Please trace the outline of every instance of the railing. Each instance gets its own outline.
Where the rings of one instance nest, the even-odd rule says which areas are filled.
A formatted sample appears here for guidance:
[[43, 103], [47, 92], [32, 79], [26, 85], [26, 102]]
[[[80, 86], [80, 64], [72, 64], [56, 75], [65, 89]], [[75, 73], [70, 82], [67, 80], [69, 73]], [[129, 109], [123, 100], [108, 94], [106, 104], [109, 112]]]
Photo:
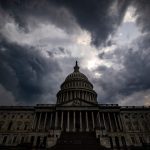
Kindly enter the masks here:
[[150, 108], [150, 106], [120, 106], [122, 110], [123, 109], [145, 109]]

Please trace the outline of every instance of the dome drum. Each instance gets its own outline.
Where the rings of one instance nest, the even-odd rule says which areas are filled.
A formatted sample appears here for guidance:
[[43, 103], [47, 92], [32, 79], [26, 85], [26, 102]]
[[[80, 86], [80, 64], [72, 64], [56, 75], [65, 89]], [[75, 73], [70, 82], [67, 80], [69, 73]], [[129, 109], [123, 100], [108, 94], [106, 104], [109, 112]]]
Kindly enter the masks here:
[[97, 103], [96, 98], [97, 100], [97, 95], [95, 91], [91, 91], [78, 89], [74, 89], [70, 90], [64, 90], [60, 91], [57, 95], [57, 102], [58, 104], [63, 103], [67, 101], [69, 101], [77, 98], [79, 99], [89, 101], [87, 102]]

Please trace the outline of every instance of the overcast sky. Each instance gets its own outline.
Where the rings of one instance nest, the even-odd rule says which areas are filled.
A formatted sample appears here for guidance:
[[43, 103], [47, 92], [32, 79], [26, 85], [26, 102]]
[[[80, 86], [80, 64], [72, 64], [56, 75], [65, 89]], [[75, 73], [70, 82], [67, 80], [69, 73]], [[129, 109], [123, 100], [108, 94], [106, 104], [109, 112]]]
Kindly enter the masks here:
[[0, 105], [34, 105], [38, 103], [56, 103], [56, 94], [60, 88], [60, 84], [65, 80], [66, 76], [72, 72], [75, 64], [75, 60], [78, 60], [81, 72], [85, 74], [93, 84], [94, 88], [98, 95], [98, 103], [113, 103], [121, 105], [150, 105], [150, 18], [150, 0], [61, 0], [0, 0]]

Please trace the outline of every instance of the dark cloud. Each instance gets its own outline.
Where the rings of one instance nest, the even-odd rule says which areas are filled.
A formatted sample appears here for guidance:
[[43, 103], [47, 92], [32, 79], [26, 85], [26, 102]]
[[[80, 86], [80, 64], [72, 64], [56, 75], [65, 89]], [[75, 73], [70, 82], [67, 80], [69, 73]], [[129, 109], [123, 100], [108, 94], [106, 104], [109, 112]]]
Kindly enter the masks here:
[[10, 91], [6, 90], [0, 83], [0, 96], [1, 102], [0, 100], [0, 105], [17, 105], [17, 101], [16, 103], [15, 98]]
[[[115, 55], [115, 57], [112, 56], [111, 59], [116, 59], [118, 65], [119, 63], [122, 65], [122, 69], [118, 69], [118, 70], [112, 67], [100, 66], [97, 69], [98, 72], [102, 74], [101, 78], [94, 81], [95, 84], [98, 84], [99, 90], [99, 97], [102, 102], [116, 102], [120, 100], [120, 97], [124, 98], [132, 95], [138, 92], [143, 92], [150, 89], [150, 80], [149, 76], [150, 72], [150, 47], [148, 46], [150, 42], [150, 37], [149, 35], [145, 35], [140, 37], [134, 42], [132, 48], [128, 48], [122, 47], [121, 49], [117, 49], [109, 54], [103, 54], [103, 59], [107, 59], [110, 58], [110, 55]], [[121, 61], [120, 59], [121, 56]]]
[[39, 25], [39, 23], [47, 23], [45, 24], [51, 23], [62, 29], [66, 30], [67, 32], [71, 32], [76, 31], [77, 33], [77, 26], [74, 20], [74, 17], [70, 14], [66, 8], [58, 6], [54, 6], [51, 2], [51, 0], [24, 0], [26, 1], [14, 0], [11, 1], [7, 0], [1, 0], [0, 3], [0, 8], [1, 8], [0, 12], [3, 12], [3, 15], [7, 16], [8, 15], [15, 20], [15, 22], [19, 25], [20, 29], [26, 32], [30, 32], [30, 30], [34, 30], [35, 27]]
[[129, 2], [128, 0], [118, 1], [120, 0], [115, 1], [109, 0], [102, 1], [98, 0], [91, 0], [93, 1], [87, 0], [81, 0], [83, 1], [77, 0], [72, 1], [68, 0], [62, 0], [60, 1], [54, 0], [54, 3], [57, 5], [63, 6], [69, 9], [75, 17], [78, 23], [81, 27], [82, 28], [90, 32], [92, 37], [92, 44], [99, 46], [100, 44], [104, 44], [108, 37], [110, 35], [115, 31], [120, 24], [123, 18], [127, 8], [129, 4]]
[[18, 102], [22, 103], [31, 104], [38, 101], [41, 97], [42, 98], [44, 99], [48, 94], [52, 96], [49, 97], [49, 102], [54, 101], [55, 101], [54, 96], [56, 91], [57, 85], [57, 78], [59, 78], [59, 74], [61, 71], [57, 62], [51, 57], [46, 57], [38, 50], [33, 47], [23, 46], [13, 43], [9, 43], [4, 40], [1, 40], [0, 45], [0, 82], [6, 90], [11, 91], [14, 96]]
[[100, 44], [104, 44], [107, 40], [109, 35], [111, 35], [117, 28], [120, 24], [123, 18], [130, 1], [126, 0], [119, 1], [119, 0], [114, 1], [110, 0], [101, 1], [99, 0], [72, 0], [74, 1], [66, 0], [42, 0], [44, 1], [34, 0], [30, 1], [30, 0], [23, 1], [17, 0], [1, 0], [1, 8], [12, 17], [13, 17], [20, 27], [26, 29], [25, 31], [28, 31], [28, 25], [32, 23], [34, 26], [37, 25], [36, 22], [38, 20], [42, 22], [50, 22], [63, 29], [68, 32], [72, 31], [77, 32], [78, 28], [76, 22], [83, 29], [89, 31], [92, 37], [92, 42], [95, 46], [99, 46]]
[[[147, 0], [131, 0], [133, 1], [125, 0], [106, 0], [102, 1], [98, 0], [44, 0], [27, 0], [23, 1], [19, 0], [0, 0], [0, 35], [4, 36], [5, 32], [2, 31], [6, 23], [16, 20], [14, 24], [19, 26], [19, 32], [21, 31], [30, 33], [33, 30], [41, 23], [46, 24], [52, 24], [64, 30], [69, 34], [75, 33], [78, 34], [80, 28], [89, 32], [92, 37], [92, 44], [99, 47], [102, 43], [105, 46], [118, 45], [109, 37], [114, 33], [121, 23], [128, 6], [132, 6], [136, 9], [135, 14], [137, 18], [136, 22], [138, 26], [144, 34], [135, 41], [132, 46], [118, 48], [110, 53], [101, 52], [98, 57], [102, 60], [110, 60], [117, 65], [113, 67], [99, 66], [96, 71], [101, 74], [101, 79], [92, 79], [92, 72], [85, 72], [90, 74], [90, 79], [94, 81], [99, 97], [100, 102], [107, 103], [119, 101], [120, 97], [123, 98], [131, 96], [138, 92], [141, 93], [150, 90], [150, 81], [149, 77], [150, 71], [150, 26], [149, 16], [150, 12], [150, 2]], [[13, 43], [4, 38], [0, 42], [0, 91], [5, 91], [1, 98], [7, 99], [10, 98], [13, 102], [29, 104], [50, 100], [51, 103], [55, 97], [55, 95], [62, 80], [62, 76], [64, 77], [69, 73], [72, 68], [73, 63], [76, 58], [70, 57], [66, 58], [65, 55], [72, 56], [67, 49], [61, 46], [63, 42], [67, 45], [68, 41], [62, 40], [61, 44], [51, 50], [46, 50], [43, 52], [34, 47], [19, 44], [20, 41]], [[56, 46], [59, 39], [51, 40], [50, 43], [55, 43]], [[122, 65], [122, 69], [116, 69], [114, 68], [118, 65]], [[55, 56], [60, 57], [56, 62]], [[45, 43], [49, 43], [49, 37]], [[131, 98], [133, 103], [135, 98]]]
[[135, 14], [137, 15], [137, 19], [136, 21], [138, 26], [142, 28], [140, 29], [144, 32], [149, 32], [150, 30], [150, 23], [149, 19], [150, 9], [150, 1], [148, 0], [143, 0], [137, 1], [139, 0], [133, 0], [133, 3], [132, 4], [134, 8], [135, 6], [136, 10]]
[[[111, 62], [115, 63], [116, 66], [110, 67], [103, 66], [99, 66], [96, 71], [100, 73], [101, 73], [101, 78], [97, 79], [94, 80], [94, 82], [97, 87], [99, 95], [99, 98], [100, 102], [107, 103], [119, 103], [131, 105], [139, 105], [144, 104], [144, 97], [145, 93], [149, 93], [150, 89], [150, 80], [149, 76], [150, 72], [150, 21], [148, 20], [150, 12], [150, 2], [146, 0], [142, 0], [140, 1], [136, 0], [132, 0], [130, 6], [133, 6], [135, 9], [136, 23], [141, 30], [144, 34], [139, 37], [132, 42], [131, 45], [119, 47], [115, 48], [117, 49], [108, 53], [103, 53], [103, 52], [99, 54], [99, 58], [105, 60], [111, 60]], [[116, 69], [115, 67], [119, 65], [121, 65], [121, 69]], [[121, 102], [122, 100], [127, 102]]]

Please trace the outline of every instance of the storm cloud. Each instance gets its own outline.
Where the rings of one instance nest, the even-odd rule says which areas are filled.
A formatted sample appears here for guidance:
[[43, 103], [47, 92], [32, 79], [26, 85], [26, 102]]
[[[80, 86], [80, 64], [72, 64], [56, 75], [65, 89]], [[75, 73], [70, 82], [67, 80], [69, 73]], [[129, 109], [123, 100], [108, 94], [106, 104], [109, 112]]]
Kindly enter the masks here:
[[[46, 57], [39, 51], [33, 47], [24, 46], [20, 46], [14, 43], [9, 43], [4, 40], [1, 40], [0, 45], [0, 77], [0, 82], [5, 89], [12, 92], [18, 103], [24, 102], [28, 104], [33, 104], [31, 103], [38, 102], [41, 98], [44, 99], [44, 97], [48, 95], [52, 95], [56, 94], [54, 90], [56, 90], [56, 79], [53, 78], [56, 76], [59, 78], [59, 74], [61, 71], [57, 62], [51, 57]], [[54, 96], [50, 96], [51, 101], [54, 100]], [[55, 81], [55, 83], [52, 82]], [[54, 87], [52, 86], [55, 85]]]
[[[73, 71], [74, 60], [79, 60], [81, 71], [87, 75], [92, 82], [98, 94], [98, 103], [118, 103], [122, 105], [138, 105], [149, 104], [150, 90], [150, 81], [149, 77], [150, 71], [150, 23], [149, 19], [150, 9], [150, 2], [147, 0], [114, 0], [81, 0], [27, 0], [23, 1], [19, 0], [0, 0], [0, 95], [1, 105], [7, 104], [26, 105], [32, 105], [38, 103], [55, 103], [58, 90], [61, 83], [69, 73]], [[125, 40], [126, 44], [120, 45], [122, 39], [116, 40], [123, 33], [116, 34], [123, 24], [125, 26], [124, 33], [130, 28], [126, 25], [131, 25], [138, 30], [138, 36], [132, 42], [127, 34]], [[128, 9], [132, 7], [134, 14], [132, 17]], [[129, 15], [127, 19], [128, 23], [123, 21], [128, 11]], [[131, 23], [129, 19], [134, 18]], [[94, 76], [98, 73], [98, 77]], [[130, 33], [131, 35], [136, 33]]]
[[70, 33], [74, 32], [78, 32], [79, 28], [78, 26], [79, 26], [83, 29], [88, 31], [91, 35], [92, 38], [91, 43], [95, 45], [96, 46], [107, 43], [108, 37], [115, 32], [115, 31], [120, 24], [123, 18], [130, 1], [126, 0], [121, 1], [117, 0], [116, 1], [108, 0], [103, 1], [95, 0], [89, 1], [91, 0], [72, 0], [74, 1], [66, 0], [42, 0], [44, 1], [36, 0], [31, 0], [33, 1], [25, 0], [27, 1], [12, 0], [11, 2], [8, 0], [1, 0], [1, 8], [3, 12], [9, 15], [14, 18], [15, 22], [21, 27], [19, 28], [26, 29], [23, 31], [29, 32], [31, 26], [33, 26], [37, 25], [37, 20], [43, 22], [50, 22], [59, 27]]
[[113, 51], [110, 52], [106, 54], [104, 53], [100, 53], [99, 55], [99, 59], [105, 59], [107, 60], [112, 59], [112, 61], [122, 66], [121, 69], [117, 69], [101, 66], [100, 65], [96, 70], [102, 74], [102, 77], [94, 82], [97, 83], [101, 87], [99, 90], [101, 93], [100, 99], [105, 103], [109, 98], [109, 102], [117, 102], [117, 100], [120, 104], [133, 105], [137, 104], [140, 105], [144, 104], [149, 103], [150, 100], [146, 98], [150, 95], [149, 91], [150, 87], [150, 80], [149, 76], [150, 72], [150, 22], [148, 21], [150, 10], [150, 4], [149, 2], [145, 0], [141, 1], [135, 1], [132, 1], [132, 5], [134, 5], [135, 10], [135, 14], [133, 14], [137, 17], [136, 22], [137, 25], [142, 32], [142, 34], [128, 45], [128, 46], [123, 45], [122, 47], [118, 47]]

